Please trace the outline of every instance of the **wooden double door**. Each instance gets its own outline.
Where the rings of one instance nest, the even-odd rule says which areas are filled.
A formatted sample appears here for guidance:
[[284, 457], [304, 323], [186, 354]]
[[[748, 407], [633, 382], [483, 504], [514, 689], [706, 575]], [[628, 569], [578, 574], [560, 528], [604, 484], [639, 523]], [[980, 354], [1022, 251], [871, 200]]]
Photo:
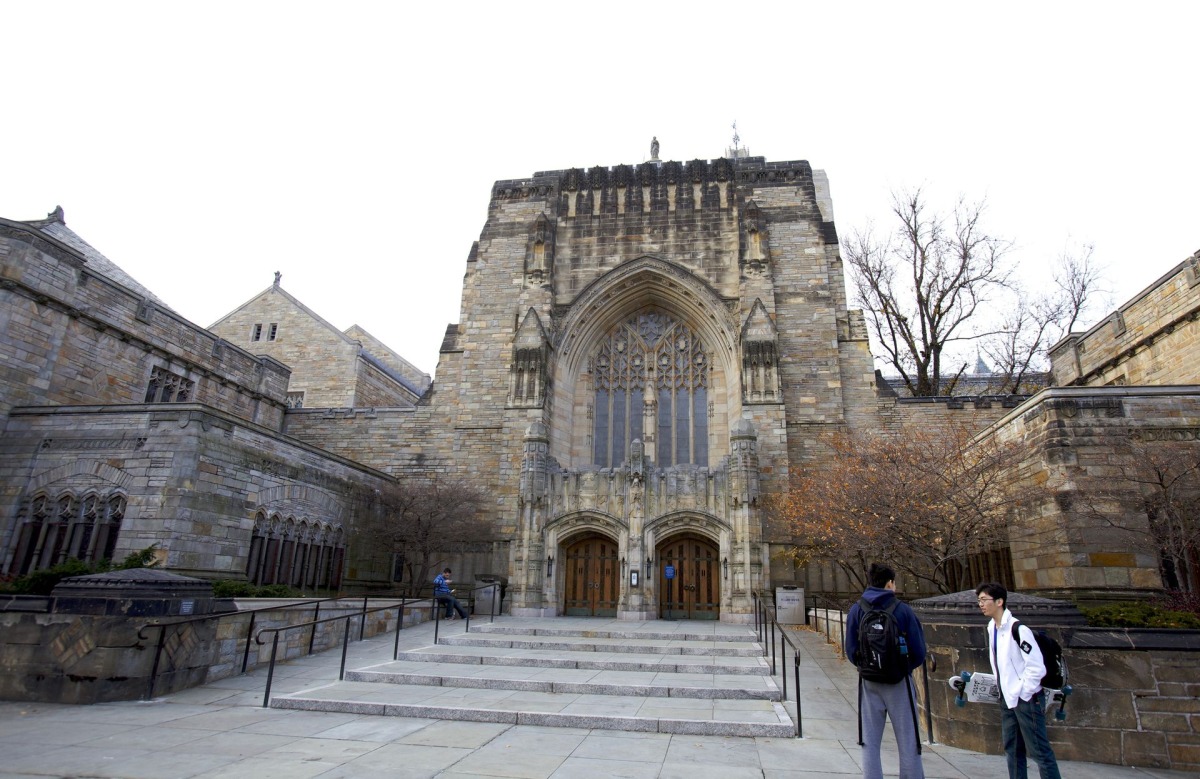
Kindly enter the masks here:
[[621, 577], [617, 542], [604, 537], [591, 536], [570, 545], [565, 551], [564, 613], [568, 616], [616, 616], [620, 594]]
[[660, 546], [657, 553], [658, 567], [659, 613], [663, 619], [680, 619], [719, 620], [720, 589], [720, 576], [717, 547], [710, 540], [697, 536], [676, 537]]

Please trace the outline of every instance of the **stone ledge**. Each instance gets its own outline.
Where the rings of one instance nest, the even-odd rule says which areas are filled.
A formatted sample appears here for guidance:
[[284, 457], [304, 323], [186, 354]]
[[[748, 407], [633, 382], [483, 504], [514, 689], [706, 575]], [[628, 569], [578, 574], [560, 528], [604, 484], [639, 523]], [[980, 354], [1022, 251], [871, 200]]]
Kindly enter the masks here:
[[1075, 649], [1090, 648], [1104, 649], [1159, 650], [1195, 652], [1200, 650], [1200, 630], [1163, 629], [1151, 628], [1076, 628], [1070, 632], [1065, 643], [1067, 648]]

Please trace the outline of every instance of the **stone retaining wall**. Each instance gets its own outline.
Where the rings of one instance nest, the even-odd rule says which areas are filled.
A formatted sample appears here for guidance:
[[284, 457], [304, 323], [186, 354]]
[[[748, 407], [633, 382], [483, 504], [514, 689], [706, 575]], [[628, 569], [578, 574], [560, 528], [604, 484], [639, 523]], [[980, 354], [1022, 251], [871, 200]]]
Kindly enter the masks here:
[[[161, 629], [153, 626], [137, 634], [150, 621], [143, 617], [105, 617], [11, 610], [0, 612], [0, 700], [34, 701], [79, 704], [138, 699], [147, 696]], [[241, 601], [242, 611], [216, 615], [211, 619], [171, 624], [162, 637], [163, 648], [153, 685], [155, 697], [241, 673], [252, 617], [254, 636], [269, 628], [302, 624], [313, 619], [315, 604], [301, 603], [253, 615], [244, 611], [271, 601]], [[277, 661], [295, 659], [311, 651], [318, 652], [339, 646], [345, 633], [345, 622], [318, 624], [315, 636], [309, 627], [280, 633]], [[393, 605], [398, 608], [367, 614], [362, 633], [366, 638], [396, 630], [399, 600], [378, 599], [369, 601], [368, 609]], [[337, 603], [320, 603], [320, 618], [351, 615], [362, 611], [362, 599], [345, 599]], [[247, 671], [270, 662], [272, 635], [267, 633], [261, 646], [251, 640]], [[404, 623], [408, 627], [430, 619], [428, 601], [405, 604]], [[359, 639], [360, 619], [350, 619], [350, 640]]]
[[[1200, 641], [1200, 631], [1079, 628], [1066, 631], [1043, 628], [1062, 643], [1073, 690], [1067, 701], [1065, 722], [1048, 715], [1048, 735], [1059, 759], [1180, 770], [1200, 770]], [[936, 671], [929, 674], [929, 700], [934, 721], [933, 736], [940, 743], [991, 754], [1001, 753], [999, 706], [973, 703], [960, 708], [945, 681], [962, 672], [990, 669], [983, 623], [977, 626], [925, 624], [930, 656], [936, 661]], [[926, 695], [919, 673], [915, 675], [924, 731]]]

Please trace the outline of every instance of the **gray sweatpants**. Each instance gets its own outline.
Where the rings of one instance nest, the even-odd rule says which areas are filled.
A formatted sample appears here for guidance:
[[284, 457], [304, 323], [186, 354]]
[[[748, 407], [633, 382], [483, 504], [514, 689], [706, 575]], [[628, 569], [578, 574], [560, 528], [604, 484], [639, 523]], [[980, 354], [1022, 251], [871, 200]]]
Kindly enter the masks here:
[[909, 685], [905, 681], [895, 684], [886, 684], [863, 680], [859, 705], [863, 736], [862, 759], [864, 779], [883, 779], [880, 751], [885, 719], [890, 718], [899, 753], [899, 779], [924, 779], [923, 764], [917, 749], [918, 730], [914, 715], [915, 701], [911, 696]]

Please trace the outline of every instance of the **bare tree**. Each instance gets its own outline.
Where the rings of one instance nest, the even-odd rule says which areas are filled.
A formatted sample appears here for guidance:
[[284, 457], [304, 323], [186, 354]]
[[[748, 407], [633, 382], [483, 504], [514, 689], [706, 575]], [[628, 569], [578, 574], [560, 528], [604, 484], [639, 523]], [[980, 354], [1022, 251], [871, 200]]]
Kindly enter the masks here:
[[880, 243], [869, 230], [854, 233], [842, 247], [852, 272], [856, 295], [888, 360], [914, 396], [949, 395], [966, 365], [965, 361], [947, 380], [943, 360], [948, 346], [992, 334], [969, 329], [978, 322], [976, 315], [994, 292], [1008, 287], [1011, 269], [1005, 259], [1012, 243], [988, 233], [982, 223], [984, 203], [971, 204], [960, 198], [951, 215], [940, 214], [929, 208], [920, 189], [893, 194], [893, 211], [899, 222], [896, 232]]
[[1003, 317], [997, 333], [985, 341], [982, 347], [996, 373], [996, 378], [989, 390], [996, 393], [1028, 394], [1044, 387], [1046, 383], [1031, 379], [1031, 374], [1043, 374], [1048, 367], [1047, 350], [1070, 332], [1100, 292], [1102, 270], [1093, 259], [1094, 246], [1086, 243], [1075, 249], [1067, 248], [1059, 257], [1054, 268], [1051, 288], [1042, 294], [1021, 292], [1011, 312]]
[[[1105, 487], [1084, 496], [1092, 515], [1099, 518], [1108, 526], [1128, 534], [1131, 547], [1158, 558], [1165, 588], [1200, 594], [1200, 443], [1187, 439], [1191, 432], [1146, 430], [1139, 432], [1114, 449], [1120, 460], [1119, 464], [1105, 479]], [[1145, 523], [1129, 523], [1126, 518], [1129, 511], [1144, 512]], [[1177, 434], [1182, 440], [1172, 440]]]
[[864, 585], [863, 575], [871, 561], [886, 560], [928, 589], [945, 593], [961, 589], [973, 555], [990, 553], [1007, 542], [1006, 518], [1017, 503], [1003, 476], [1020, 455], [1015, 447], [989, 438], [975, 440], [967, 427], [951, 426], [943, 429], [907, 428], [895, 433], [837, 433], [823, 437], [827, 452], [815, 463], [794, 476], [788, 492], [770, 503], [771, 518], [793, 537], [795, 554], [801, 562], [829, 562], [841, 568], [851, 580]]
[[484, 491], [466, 480], [437, 474], [426, 476], [404, 476], [382, 488], [364, 495], [360, 529], [372, 542], [402, 556], [409, 581], [418, 587], [430, 581], [434, 567], [443, 563], [447, 556], [461, 553], [480, 543], [491, 539], [491, 528], [482, 515], [487, 500]]

